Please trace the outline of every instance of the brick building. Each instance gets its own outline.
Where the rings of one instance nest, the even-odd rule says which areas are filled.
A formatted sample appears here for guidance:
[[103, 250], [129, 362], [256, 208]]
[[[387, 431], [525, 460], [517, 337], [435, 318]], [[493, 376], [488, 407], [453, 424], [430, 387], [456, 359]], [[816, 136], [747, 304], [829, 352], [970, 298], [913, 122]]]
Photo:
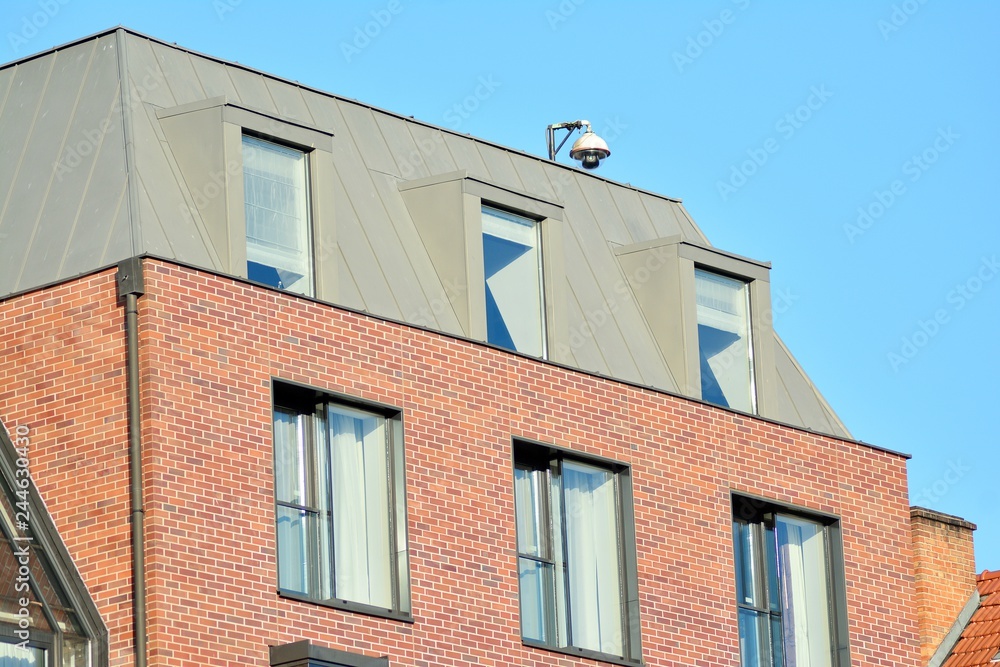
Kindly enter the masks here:
[[919, 658], [905, 455], [854, 440], [771, 328], [769, 264], [713, 248], [678, 201], [367, 106], [118, 28], [0, 68], [0, 395], [3, 553], [0, 598], [0, 666], [407, 665], [918, 665]]

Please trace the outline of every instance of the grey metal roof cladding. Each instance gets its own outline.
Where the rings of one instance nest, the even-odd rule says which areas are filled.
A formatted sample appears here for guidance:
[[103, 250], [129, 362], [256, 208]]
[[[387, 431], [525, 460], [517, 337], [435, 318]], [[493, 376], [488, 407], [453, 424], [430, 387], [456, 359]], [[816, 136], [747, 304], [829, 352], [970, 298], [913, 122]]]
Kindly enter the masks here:
[[[334, 168], [327, 184], [331, 190], [336, 234], [316, 237], [320, 252], [336, 265], [337, 304], [467, 337], [442, 280], [397, 186], [402, 182], [464, 170], [472, 178], [563, 205], [563, 249], [569, 330], [615, 299], [614, 288], [624, 277], [613, 248], [675, 236], [704, 246], [710, 244], [678, 200], [610, 181], [599, 176], [395, 114], [118, 28], [0, 67], [0, 298], [79, 275], [144, 252], [227, 273], [229, 252], [192, 207], [192, 193], [156, 111], [222, 97], [236, 105], [332, 134]], [[589, 329], [592, 334], [572, 346], [569, 366], [682, 394], [636, 300], [620, 300], [607, 325]], [[768, 418], [838, 436], [851, 435], [775, 334], [776, 402]]]

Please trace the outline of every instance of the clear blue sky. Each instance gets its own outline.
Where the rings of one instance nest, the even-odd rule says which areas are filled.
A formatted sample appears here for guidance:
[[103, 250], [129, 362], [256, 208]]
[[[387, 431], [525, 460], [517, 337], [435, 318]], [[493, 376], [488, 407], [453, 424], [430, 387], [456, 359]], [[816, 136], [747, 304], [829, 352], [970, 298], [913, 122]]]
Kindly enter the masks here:
[[546, 124], [587, 118], [608, 140], [614, 155], [600, 167], [600, 175], [681, 199], [716, 247], [773, 263], [772, 282], [778, 332], [856, 438], [914, 455], [909, 467], [912, 501], [977, 522], [978, 568], [1000, 569], [1000, 437], [997, 430], [1000, 369], [1000, 216], [996, 202], [1000, 177], [1000, 4], [914, 0], [764, 3], [759, 0], [716, 0], [701, 3], [576, 0], [501, 3], [382, 0], [339, 2], [212, 0], [154, 3], [119, 0], [8, 0], [0, 17], [0, 59], [4, 62], [120, 24], [167, 41], [542, 156]]

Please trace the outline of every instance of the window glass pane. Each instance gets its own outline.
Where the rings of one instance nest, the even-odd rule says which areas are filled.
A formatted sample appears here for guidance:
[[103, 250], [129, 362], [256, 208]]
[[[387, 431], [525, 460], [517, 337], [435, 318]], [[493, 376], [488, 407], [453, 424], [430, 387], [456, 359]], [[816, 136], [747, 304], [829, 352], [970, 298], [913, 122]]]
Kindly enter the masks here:
[[766, 552], [765, 556], [768, 580], [768, 603], [770, 611], [775, 612], [782, 611], [781, 602], [780, 589], [777, 564], [776, 537], [776, 532], [774, 527], [769, 520], [764, 526], [764, 545]]
[[19, 648], [17, 645], [0, 642], [0, 667], [46, 667], [46, 651], [42, 649], [33, 647], [23, 648]]
[[748, 288], [745, 282], [698, 269], [695, 273], [699, 346], [701, 365], [702, 399], [716, 404], [747, 412], [753, 412], [751, 347], [748, 308]]
[[553, 592], [553, 570], [552, 565], [520, 557], [519, 562], [520, 594], [520, 607], [522, 634], [524, 638], [552, 644], [552, 622], [554, 615], [552, 596]]
[[784, 652], [788, 663], [797, 667], [827, 667], [833, 665], [825, 536], [823, 525], [793, 516], [778, 515], [776, 522], [778, 553], [778, 567], [781, 589], [782, 614], [784, 630]]
[[300, 505], [313, 505], [307, 497], [305, 437], [304, 430], [299, 426], [300, 415], [284, 409], [276, 409], [274, 415], [275, 479], [277, 501]]
[[318, 585], [322, 575], [320, 571], [321, 564], [317, 562], [316, 554], [321, 534], [320, 518], [314, 513], [278, 505], [277, 511], [278, 562], [279, 568], [279, 588], [305, 595], [320, 595]]
[[87, 642], [77, 639], [66, 637], [63, 644], [63, 667], [88, 667], [88, 646]]
[[570, 645], [568, 626], [568, 602], [569, 598], [566, 548], [564, 542], [564, 507], [562, 489], [562, 466], [552, 466], [548, 471], [550, 488], [549, 495], [551, 506], [549, 516], [551, 523], [551, 529], [548, 534], [555, 566], [555, 609], [556, 645], [564, 647]]
[[384, 418], [331, 405], [329, 412], [332, 464], [336, 597], [390, 609], [393, 602], [391, 581], [387, 443]]
[[755, 525], [738, 519], [733, 525], [735, 552], [737, 596], [740, 603], [760, 608], [765, 604], [765, 593], [758, 576], [757, 559], [755, 555], [758, 550]]
[[395, 513], [393, 517], [395, 529], [396, 569], [397, 585], [399, 601], [398, 608], [403, 611], [410, 611], [409, 571], [407, 529], [405, 470], [402, 424], [400, 420], [391, 420], [392, 436], [391, 446], [393, 459], [392, 476], [395, 484], [394, 489]]
[[738, 614], [741, 661], [742, 667], [770, 667], [768, 628], [767, 627], [769, 616], [748, 609], [740, 608]]
[[544, 481], [544, 472], [520, 466], [515, 469], [515, 499], [517, 527], [518, 552], [521, 554], [542, 557], [549, 557], [543, 546], [545, 527], [542, 509], [543, 495], [547, 490], [540, 486]]
[[482, 213], [484, 266], [487, 320], [487, 339], [490, 343], [539, 357], [544, 356], [544, 309], [542, 301], [542, 284], [538, 224], [533, 220], [483, 206]]
[[562, 470], [565, 522], [566, 555], [569, 595], [570, 640], [574, 646], [622, 656], [623, 621], [621, 605], [617, 507], [614, 475], [610, 470], [564, 460]]
[[[783, 650], [783, 643], [782, 639], [783, 633], [781, 616], [771, 615], [771, 630], [770, 637], [773, 659], [773, 665], [777, 667], [784, 667]], [[794, 663], [788, 666], [792, 667]]]
[[243, 142], [244, 186], [248, 273], [250, 279], [284, 289], [312, 296], [312, 262], [310, 245], [306, 156], [303, 152], [244, 135]]

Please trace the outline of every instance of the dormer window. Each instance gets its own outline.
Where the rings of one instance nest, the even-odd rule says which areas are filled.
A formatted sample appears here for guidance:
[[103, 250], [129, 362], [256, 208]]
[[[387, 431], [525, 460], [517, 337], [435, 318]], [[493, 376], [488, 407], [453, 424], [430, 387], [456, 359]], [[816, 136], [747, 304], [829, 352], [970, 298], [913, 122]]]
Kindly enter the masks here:
[[[569, 335], [567, 327], [567, 283], [563, 257], [562, 208], [560, 204], [484, 181], [461, 171], [401, 183], [397, 185], [447, 298], [433, 300], [442, 307], [454, 309], [455, 325], [441, 329], [533, 357], [549, 359], [562, 363], [574, 363], [571, 349], [565, 342]], [[417, 309], [410, 321], [427, 325]], [[438, 326], [448, 318], [438, 318]]]
[[701, 269], [696, 269], [695, 274], [698, 344], [701, 378], [701, 399], [715, 404], [750, 413], [755, 412], [755, 398], [753, 368], [753, 347], [751, 339], [749, 290], [747, 282]]
[[244, 135], [243, 140], [243, 159], [248, 279], [278, 288], [312, 296], [313, 271], [311, 250], [307, 158], [303, 151]]
[[485, 288], [487, 339], [489, 343], [541, 358], [545, 353], [544, 312], [540, 234], [537, 221], [487, 206], [482, 206], [482, 232]]
[[713, 404], [751, 414], [774, 417], [778, 410], [770, 292], [769, 264], [684, 240], [678, 236], [623, 247], [616, 250], [624, 275], [666, 360], [681, 393]]

